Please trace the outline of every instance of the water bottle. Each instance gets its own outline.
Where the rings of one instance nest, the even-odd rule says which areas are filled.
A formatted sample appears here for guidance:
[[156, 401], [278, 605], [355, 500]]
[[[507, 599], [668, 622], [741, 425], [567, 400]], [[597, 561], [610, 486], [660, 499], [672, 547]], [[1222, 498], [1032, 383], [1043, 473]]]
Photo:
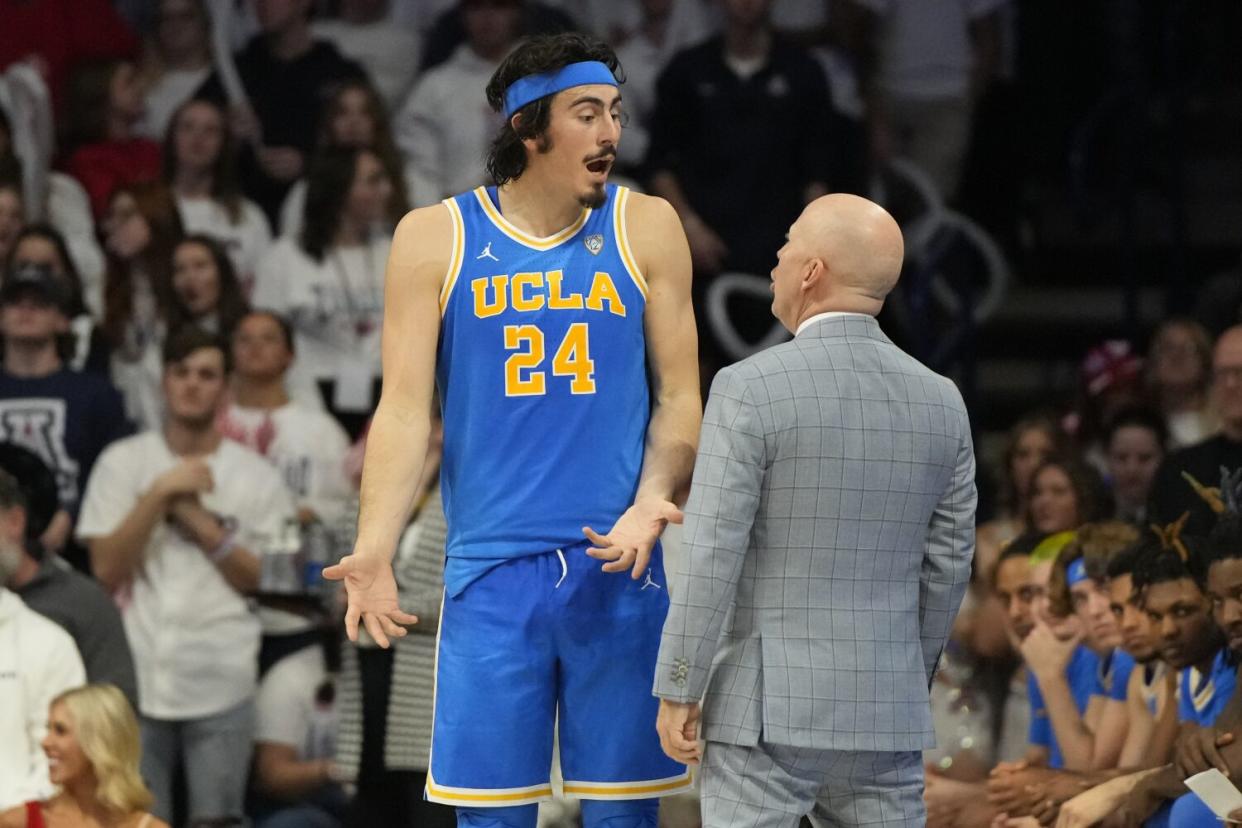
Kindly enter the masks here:
[[321, 521], [315, 520], [303, 526], [303, 591], [309, 595], [320, 595], [323, 591], [323, 569], [329, 565], [332, 552], [332, 540], [330, 531]]

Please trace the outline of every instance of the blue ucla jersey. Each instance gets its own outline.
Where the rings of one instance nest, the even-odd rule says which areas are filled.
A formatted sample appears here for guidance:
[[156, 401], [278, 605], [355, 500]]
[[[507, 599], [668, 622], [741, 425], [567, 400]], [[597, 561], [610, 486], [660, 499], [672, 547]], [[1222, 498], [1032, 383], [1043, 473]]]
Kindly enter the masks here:
[[1193, 723], [1203, 727], [1211, 727], [1227, 705], [1235, 690], [1237, 669], [1228, 648], [1222, 648], [1216, 655], [1208, 672], [1203, 674], [1193, 667], [1183, 669], [1179, 678], [1178, 697], [1178, 715], [1180, 721]]
[[553, 236], [535, 239], [502, 217], [495, 188], [483, 188], [445, 200], [454, 223], [454, 255], [440, 295], [442, 319], [436, 371], [444, 423], [444, 453], [441, 482], [448, 527], [447, 556], [459, 559], [504, 559], [545, 552], [583, 542], [583, 525], [606, 533], [634, 499], [641, 468], [649, 408], [644, 318], [647, 287], [626, 242], [624, 211], [628, 190], [608, 184], [604, 205], [585, 210], [573, 224]]

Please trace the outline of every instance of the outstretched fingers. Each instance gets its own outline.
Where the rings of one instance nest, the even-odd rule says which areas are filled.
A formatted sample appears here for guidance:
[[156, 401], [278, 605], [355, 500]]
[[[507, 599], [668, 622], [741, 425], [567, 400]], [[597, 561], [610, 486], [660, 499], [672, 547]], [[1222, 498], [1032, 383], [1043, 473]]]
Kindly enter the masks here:
[[350, 602], [345, 615], [345, 625], [348, 638], [352, 642], [358, 642], [359, 622], [361, 616], [361, 612], [353, 602]]
[[373, 613], [364, 613], [363, 618], [364, 624], [369, 634], [381, 648], [388, 649], [390, 646], [390, 642], [384, 630], [380, 620], [381, 617]]

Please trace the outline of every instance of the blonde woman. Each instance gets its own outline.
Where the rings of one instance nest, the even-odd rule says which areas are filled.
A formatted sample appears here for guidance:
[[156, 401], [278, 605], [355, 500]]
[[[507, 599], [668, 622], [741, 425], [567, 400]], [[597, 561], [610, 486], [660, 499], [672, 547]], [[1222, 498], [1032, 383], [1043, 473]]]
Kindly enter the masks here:
[[41, 743], [49, 761], [50, 780], [59, 791], [45, 802], [32, 802], [0, 814], [0, 828], [168, 828], [167, 824], [145, 812], [154, 799], [139, 775], [140, 740], [137, 720], [125, 696], [113, 685], [93, 684], [68, 691], [55, 698], [50, 705], [47, 735]]

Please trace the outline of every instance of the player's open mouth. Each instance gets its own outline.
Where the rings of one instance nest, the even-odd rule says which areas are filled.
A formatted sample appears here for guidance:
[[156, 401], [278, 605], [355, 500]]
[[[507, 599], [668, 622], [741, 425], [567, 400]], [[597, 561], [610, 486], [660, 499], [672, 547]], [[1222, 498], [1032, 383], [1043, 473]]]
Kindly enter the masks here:
[[606, 175], [609, 171], [612, 165], [612, 157], [597, 159], [586, 164], [588, 171], [595, 175]]

